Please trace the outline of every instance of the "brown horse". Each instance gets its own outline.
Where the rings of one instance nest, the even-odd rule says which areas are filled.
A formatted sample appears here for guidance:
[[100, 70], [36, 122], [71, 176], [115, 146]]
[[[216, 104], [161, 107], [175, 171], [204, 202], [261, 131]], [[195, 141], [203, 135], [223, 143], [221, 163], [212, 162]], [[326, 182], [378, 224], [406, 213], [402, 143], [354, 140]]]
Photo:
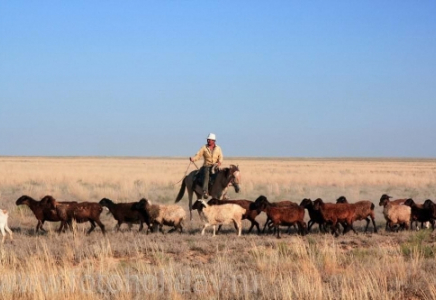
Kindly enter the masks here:
[[[209, 189], [208, 193], [212, 198], [221, 199], [225, 196], [228, 186], [233, 185], [237, 194], [239, 192], [240, 172], [238, 166], [230, 165], [230, 167], [226, 168], [219, 169], [213, 184]], [[179, 202], [183, 197], [185, 192], [185, 187], [188, 191], [190, 218], [192, 221], [192, 201], [193, 193], [195, 193], [197, 197], [197, 201], [199, 198], [200, 200], [203, 193], [201, 186], [194, 182], [196, 174], [198, 173], [198, 169], [191, 172], [183, 179], [181, 187], [175, 202]]]

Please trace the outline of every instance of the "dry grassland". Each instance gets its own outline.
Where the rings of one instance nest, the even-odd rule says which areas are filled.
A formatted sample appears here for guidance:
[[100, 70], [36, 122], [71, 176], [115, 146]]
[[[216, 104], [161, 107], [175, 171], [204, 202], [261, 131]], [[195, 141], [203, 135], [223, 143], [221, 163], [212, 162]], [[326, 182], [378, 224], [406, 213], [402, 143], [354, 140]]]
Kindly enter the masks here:
[[[234, 228], [228, 225], [219, 236], [212, 238], [210, 230], [205, 237], [200, 236], [201, 223], [195, 213], [193, 221], [186, 221], [184, 234], [146, 234], [137, 232], [137, 224], [130, 232], [125, 224], [120, 233], [112, 232], [116, 222], [105, 212], [102, 220], [109, 232], [104, 238], [98, 228], [89, 237], [84, 234], [89, 225], [78, 225], [79, 231], [75, 236], [70, 232], [59, 235], [54, 232], [59, 223], [46, 223], [47, 234], [35, 234], [36, 220], [28, 207], [15, 207], [15, 200], [24, 193], [36, 199], [51, 193], [57, 200], [98, 201], [104, 196], [118, 202], [138, 201], [142, 196], [159, 203], [173, 203], [180, 187], [180, 181], [188, 166], [188, 158], [52, 158], [0, 157], [0, 208], [7, 209], [10, 215], [9, 225], [14, 232], [14, 241], [0, 245], [0, 299], [144, 299], [352, 299], [436, 299], [436, 287], [435, 234], [429, 230], [396, 233], [384, 232], [384, 223], [378, 201], [382, 193], [388, 193], [395, 197], [411, 197], [420, 203], [429, 198], [434, 200], [436, 192], [436, 160], [256, 159], [226, 159], [225, 164], [239, 164], [242, 176], [241, 193], [230, 190], [229, 197], [253, 200], [263, 193], [270, 201], [287, 200], [299, 202], [306, 197], [314, 199], [320, 197], [331, 203], [342, 194], [352, 201], [367, 199], [376, 203], [376, 220], [380, 230], [379, 234], [349, 234], [336, 238], [314, 232], [302, 238], [293, 233], [278, 240], [271, 236], [245, 235], [237, 239]], [[187, 194], [180, 204], [187, 210]], [[362, 222], [355, 226], [361, 231]], [[263, 214], [259, 219], [265, 221]]]

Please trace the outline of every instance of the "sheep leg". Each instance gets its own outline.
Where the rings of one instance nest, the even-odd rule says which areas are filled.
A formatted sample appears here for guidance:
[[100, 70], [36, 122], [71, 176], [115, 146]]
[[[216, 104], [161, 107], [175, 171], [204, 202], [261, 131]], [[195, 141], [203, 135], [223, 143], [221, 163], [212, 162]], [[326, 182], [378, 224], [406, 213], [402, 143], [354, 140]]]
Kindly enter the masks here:
[[251, 232], [254, 226], [258, 227], [257, 228], [258, 235], [259, 233], [260, 235], [260, 230], [259, 223], [257, 221], [250, 219], [249, 219], [251, 223], [251, 226], [249, 230], [248, 229], [248, 233], [252, 233]]
[[370, 220], [368, 216], [365, 220], [366, 220], [366, 226], [364, 232], [365, 234], [367, 232], [370, 222]]
[[140, 221], [139, 232], [143, 230], [143, 221]]
[[13, 233], [11, 229], [9, 228], [7, 224], [5, 224], [5, 228], [8, 233], [9, 233], [11, 241], [13, 240]]
[[239, 236], [241, 236], [242, 230], [242, 223], [240, 222], [235, 222], [235, 226], [237, 227], [238, 235]]
[[308, 225], [308, 231], [312, 230], [311, 229], [311, 228], [315, 222], [311, 220], [309, 220]]
[[[95, 221], [100, 228], [104, 236], [106, 232], [105, 233], [105, 228], [104, 224], [99, 220], [101, 219], [96, 219]], [[94, 223], [94, 227], [95, 229], [95, 225]]]
[[264, 225], [264, 227], [262, 231], [262, 233], [266, 233], [265, 232], [266, 227], [270, 220], [270, 219], [268, 216], [267, 219]]
[[210, 226], [207, 222], [203, 227], [201, 234], [203, 236], [205, 232], [205, 229], [209, 226]]
[[87, 234], [89, 234], [94, 230], [96, 226], [94, 221], [93, 220], [89, 220], [90, 224], [91, 224], [91, 228], [87, 231]]
[[213, 237], [215, 237], [216, 229], [216, 225], [213, 225]]
[[6, 235], [4, 227], [4, 225], [1, 225], [0, 228], [2, 235], [2, 243], [4, 243]]
[[159, 224], [159, 231], [163, 234], [164, 234], [163, 225], [164, 224]]
[[219, 233], [222, 227], [222, 225], [221, 223], [218, 227], [217, 232], [218, 233]]
[[275, 225], [274, 223], [274, 227], [277, 234], [277, 238], [280, 239], [281, 238], [280, 234], [279, 225], [277, 222]]

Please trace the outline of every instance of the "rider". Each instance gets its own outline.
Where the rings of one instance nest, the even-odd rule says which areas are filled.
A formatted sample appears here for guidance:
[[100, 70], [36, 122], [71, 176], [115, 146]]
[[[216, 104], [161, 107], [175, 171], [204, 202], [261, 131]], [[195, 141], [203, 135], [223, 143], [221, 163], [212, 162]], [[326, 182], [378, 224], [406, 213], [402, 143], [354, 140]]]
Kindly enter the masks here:
[[208, 192], [209, 176], [211, 168], [215, 165], [219, 167], [223, 160], [223, 156], [221, 148], [216, 144], [216, 137], [214, 133], [210, 133], [207, 138], [207, 144], [202, 146], [200, 150], [196, 154], [194, 157], [189, 158], [192, 163], [202, 157], [204, 158], [204, 163], [200, 170], [200, 171], [203, 176], [203, 198], [206, 199], [208, 198]]

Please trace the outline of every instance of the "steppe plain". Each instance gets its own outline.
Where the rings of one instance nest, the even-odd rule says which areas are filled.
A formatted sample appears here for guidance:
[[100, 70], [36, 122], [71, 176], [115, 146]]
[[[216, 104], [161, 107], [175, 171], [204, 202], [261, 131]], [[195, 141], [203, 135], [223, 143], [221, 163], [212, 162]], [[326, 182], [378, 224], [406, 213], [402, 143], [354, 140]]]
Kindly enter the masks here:
[[[356, 222], [357, 234], [349, 233], [339, 237], [319, 233], [316, 227], [309, 235], [302, 237], [293, 232], [279, 240], [270, 235], [244, 234], [238, 238], [233, 226], [228, 226], [214, 239], [209, 230], [204, 237], [200, 235], [202, 223], [196, 213], [192, 221], [186, 220], [184, 234], [172, 233], [167, 234], [138, 232], [137, 224], [129, 231], [127, 226], [123, 225], [121, 232], [113, 232], [116, 222], [110, 214], [103, 212], [102, 220], [109, 232], [104, 237], [98, 228], [89, 235], [85, 234], [89, 224], [79, 224], [76, 235], [71, 232], [56, 234], [58, 223], [45, 223], [48, 233], [35, 234], [36, 220], [28, 207], [16, 207], [15, 200], [25, 194], [37, 199], [48, 194], [59, 200], [90, 201], [98, 202], [104, 196], [118, 202], [130, 202], [145, 197], [156, 203], [166, 204], [173, 203], [180, 187], [180, 181], [187, 169], [191, 171], [196, 168], [185, 158], [48, 157], [0, 157], [0, 208], [9, 210], [9, 225], [14, 233], [13, 243], [8, 239], [0, 248], [0, 294], [3, 299], [200, 299], [436, 299], [436, 253], [435, 234], [430, 230], [411, 231], [395, 233], [384, 231], [385, 222], [378, 202], [381, 195], [386, 192], [396, 198], [412, 197], [417, 203], [436, 198], [436, 159], [386, 159], [226, 158], [224, 165], [237, 164], [242, 174], [241, 190], [239, 194], [230, 189], [229, 198], [254, 200], [260, 195], [266, 195], [270, 201], [290, 200], [298, 203], [304, 198], [321, 198], [328, 203], [343, 195], [353, 202], [360, 200], [372, 200], [376, 206], [376, 217], [379, 233], [363, 233], [364, 222]], [[180, 203], [187, 211], [187, 194]], [[266, 216], [260, 214], [259, 220], [262, 226]], [[245, 232], [249, 225], [249, 221], [243, 221]]]

